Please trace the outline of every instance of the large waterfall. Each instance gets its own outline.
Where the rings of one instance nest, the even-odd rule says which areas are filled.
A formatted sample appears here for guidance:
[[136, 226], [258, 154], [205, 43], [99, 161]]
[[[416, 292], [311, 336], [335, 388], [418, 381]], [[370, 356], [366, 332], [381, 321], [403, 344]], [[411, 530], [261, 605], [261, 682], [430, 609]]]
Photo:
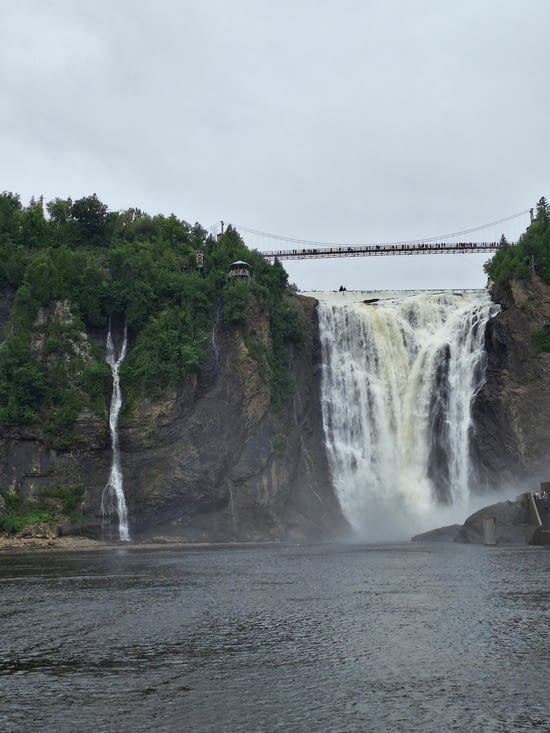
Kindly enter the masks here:
[[111, 325], [109, 325], [106, 347], [106, 360], [111, 369], [113, 381], [113, 385], [109, 419], [112, 447], [112, 459], [109, 479], [103, 491], [101, 507], [101, 516], [108, 517], [114, 514], [118, 515], [119, 533], [119, 540], [124, 541], [129, 541], [128, 513], [123, 487], [123, 477], [121, 464], [118, 429], [118, 421], [122, 403], [122, 396], [120, 385], [119, 369], [126, 355], [127, 347], [127, 330], [125, 326], [122, 345], [119, 354], [117, 355], [111, 331]]
[[329, 461], [333, 482], [344, 513], [354, 528], [367, 539], [377, 541], [402, 538], [445, 523], [462, 521], [475, 480], [470, 462], [471, 401], [484, 379], [484, 334], [486, 322], [497, 310], [485, 291], [386, 294], [356, 293], [318, 294], [320, 331], [323, 355], [322, 406]]

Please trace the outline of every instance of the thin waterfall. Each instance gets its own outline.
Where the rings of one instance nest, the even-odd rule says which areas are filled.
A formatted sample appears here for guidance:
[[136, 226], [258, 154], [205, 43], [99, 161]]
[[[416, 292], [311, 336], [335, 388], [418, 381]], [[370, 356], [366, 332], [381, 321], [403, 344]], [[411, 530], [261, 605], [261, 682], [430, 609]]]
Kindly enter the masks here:
[[102, 493], [101, 511], [102, 517], [107, 517], [116, 512], [119, 524], [119, 540], [124, 541], [129, 541], [128, 512], [123, 487], [123, 477], [121, 465], [118, 428], [119, 415], [122, 405], [122, 397], [119, 373], [120, 367], [126, 355], [127, 347], [127, 327], [124, 328], [123, 340], [120, 352], [117, 356], [111, 330], [110, 321], [106, 345], [106, 361], [111, 369], [113, 381], [112, 396], [109, 417], [112, 447], [112, 460], [109, 479]]
[[344, 514], [359, 533], [372, 540], [396, 539], [434, 526], [435, 521], [457, 521], [456, 515], [466, 508], [476, 478], [470, 462], [471, 421], [470, 402], [484, 380], [484, 333], [487, 320], [498, 311], [485, 291], [459, 292], [426, 292], [368, 297], [364, 294], [319, 294], [319, 322], [323, 357], [322, 396], [323, 420], [332, 479]]

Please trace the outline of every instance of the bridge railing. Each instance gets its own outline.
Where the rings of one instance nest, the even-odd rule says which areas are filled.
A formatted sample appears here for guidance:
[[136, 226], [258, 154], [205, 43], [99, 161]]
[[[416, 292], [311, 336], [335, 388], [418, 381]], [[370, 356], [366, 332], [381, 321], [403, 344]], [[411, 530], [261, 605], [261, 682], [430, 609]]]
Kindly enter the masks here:
[[315, 258], [356, 257], [369, 256], [383, 256], [445, 254], [489, 253], [497, 251], [500, 246], [500, 242], [459, 242], [453, 243], [437, 242], [417, 242], [413, 243], [368, 245], [359, 245], [321, 246], [313, 248], [296, 248], [261, 252], [267, 260], [291, 260]]

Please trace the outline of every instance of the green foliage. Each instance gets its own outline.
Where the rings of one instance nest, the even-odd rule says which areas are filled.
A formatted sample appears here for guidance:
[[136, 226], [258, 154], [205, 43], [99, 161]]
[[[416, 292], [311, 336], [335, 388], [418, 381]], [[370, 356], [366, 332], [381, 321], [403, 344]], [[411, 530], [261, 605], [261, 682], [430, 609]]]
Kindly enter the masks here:
[[31, 500], [23, 500], [18, 494], [11, 492], [6, 492], [2, 494], [5, 504], [5, 511], [0, 514], [0, 532], [13, 535], [30, 525], [40, 522], [49, 522], [53, 521], [53, 514], [41, 503]]
[[153, 397], [159, 397], [168, 387], [175, 387], [178, 381], [198, 372], [207, 352], [207, 336], [195, 321], [190, 310], [180, 306], [162, 311], [158, 315], [151, 317], [143, 330], [139, 335], [134, 348], [123, 365], [120, 376], [129, 387], [128, 397], [132, 398], [140, 394], [146, 394]]
[[506, 246], [501, 247], [491, 259], [485, 265], [485, 269], [490, 278], [501, 287], [508, 288], [512, 278], [526, 279], [530, 276], [532, 265], [535, 273], [545, 281], [550, 284], [550, 208], [543, 196], [537, 204], [537, 214], [533, 222], [515, 245], [509, 245], [505, 240], [500, 242]]
[[531, 336], [531, 342], [536, 351], [543, 352], [550, 352], [550, 327], [545, 327], [541, 329], [532, 333]]
[[262, 341], [249, 331], [246, 331], [244, 337], [248, 353], [257, 363], [260, 376], [267, 381], [270, 377], [271, 371], [269, 357], [269, 353], [266, 347]]
[[243, 325], [247, 322], [248, 308], [251, 294], [247, 283], [239, 281], [227, 283], [222, 292], [223, 303], [222, 316], [224, 322], [229, 324], [238, 325]]
[[271, 442], [274, 450], [280, 457], [285, 454], [287, 450], [287, 437], [283, 434], [279, 433], [274, 435]]
[[84, 197], [74, 202], [71, 208], [71, 216], [78, 226], [78, 235], [81, 244], [92, 246], [107, 246], [107, 215], [108, 207], [100, 201], [95, 193], [92, 196]]
[[52, 522], [65, 517], [72, 521], [78, 521], [81, 517], [80, 509], [86, 491], [82, 485], [58, 486], [44, 489], [39, 500], [24, 500], [19, 494], [12, 492], [2, 492], [6, 509], [0, 516], [0, 531], [9, 534], [15, 534], [30, 525], [40, 522]]
[[29, 206], [22, 210], [20, 218], [20, 237], [27, 247], [33, 248], [39, 248], [44, 246], [48, 243], [49, 237], [49, 233], [48, 224], [44, 215], [42, 198], [38, 203], [32, 199]]
[[6, 425], [27, 424], [37, 422], [40, 412], [39, 407], [47, 391], [47, 381], [45, 369], [32, 352], [29, 343], [16, 332], [5, 341], [0, 352], [0, 423]]
[[81, 516], [80, 510], [85, 494], [85, 488], [81, 485], [75, 485], [71, 486], [59, 486], [46, 488], [42, 493], [48, 507], [52, 507], [59, 512], [73, 521], [77, 521]]
[[106, 406], [112, 387], [112, 376], [109, 366], [102, 360], [95, 359], [86, 364], [82, 372], [81, 381], [82, 387], [89, 399], [89, 407], [96, 415], [103, 416], [106, 414]]
[[20, 531], [25, 525], [25, 523], [21, 518], [12, 516], [11, 514], [0, 514], [0, 532], [10, 535], [13, 535]]
[[[120, 372], [125, 408], [142, 395], [157, 397], [192, 375], [199, 373], [210, 348], [214, 312], [227, 326], [241, 329], [251, 356], [257, 361], [261, 376], [270, 383], [274, 405], [280, 403], [292, 387], [288, 362], [293, 349], [300, 346], [302, 335], [300, 316], [288, 298], [287, 274], [278, 262], [271, 266], [259, 252], [248, 250], [238, 233], [230, 226], [216, 241], [198, 224], [191, 225], [172, 214], [151, 216], [135, 208], [113, 213], [94, 194], [77, 200], [57, 198], [45, 204], [33, 200], [25, 208], [16, 194], [0, 193], [0, 285], [16, 293], [0, 349], [0, 425], [40, 424], [50, 445], [63, 450], [74, 441], [77, 416], [86, 409], [105, 419], [112, 389], [112, 376], [103, 354], [93, 343], [105, 339], [108, 320], [127, 324], [130, 349]], [[227, 273], [232, 262], [242, 259], [249, 263], [253, 278], [248, 283], [228, 281]], [[255, 318], [266, 313], [270, 335], [259, 338], [255, 331]], [[198, 270], [196, 255], [200, 251], [204, 265]]]
[[19, 241], [20, 233], [19, 235], [22, 210], [20, 196], [4, 190], [0, 195], [0, 241], [15, 244]]
[[25, 271], [24, 282], [28, 287], [32, 298], [41, 305], [45, 306], [54, 301], [60, 297], [60, 275], [50, 255], [48, 250], [37, 254], [29, 263]]
[[23, 283], [18, 289], [16, 293], [10, 316], [11, 326], [12, 329], [16, 328], [22, 331], [30, 331], [37, 315], [38, 303], [34, 298], [32, 294], [31, 288], [28, 283]]
[[[57, 449], [64, 449], [69, 447], [74, 440], [73, 426], [79, 414], [85, 405], [85, 401], [81, 392], [75, 384], [69, 384], [63, 391], [58, 383], [51, 391], [48, 402], [46, 413], [43, 418], [44, 435], [48, 444]], [[60, 369], [59, 374], [63, 373]]]
[[270, 326], [272, 345], [270, 356], [272, 404], [278, 408], [292, 392], [293, 384], [289, 367], [290, 356], [294, 348], [303, 345], [303, 328], [299, 313], [296, 307], [284, 299], [271, 299], [270, 314]]

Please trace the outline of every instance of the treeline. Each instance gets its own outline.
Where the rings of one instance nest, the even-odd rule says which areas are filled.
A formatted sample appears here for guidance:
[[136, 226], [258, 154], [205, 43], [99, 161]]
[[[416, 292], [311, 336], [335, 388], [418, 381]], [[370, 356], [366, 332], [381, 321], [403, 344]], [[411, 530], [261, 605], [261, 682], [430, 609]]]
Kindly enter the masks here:
[[[100, 351], [87, 334], [106, 330], [110, 318], [127, 324], [132, 347], [120, 373], [127, 404], [143, 395], [158, 396], [190, 375], [199, 372], [207, 356], [214, 314], [227, 323], [242, 325], [251, 350], [271, 384], [274, 404], [284, 399], [291, 386], [288, 365], [288, 347], [302, 340], [301, 322], [296, 310], [289, 304], [287, 274], [279, 264], [269, 265], [259, 252], [248, 250], [237, 232], [229, 226], [222, 236], [214, 239], [199, 224], [191, 225], [175, 216], [151, 216], [136, 208], [113, 212], [94, 195], [75, 200], [57, 198], [45, 204], [41, 199], [23, 206], [18, 195], [7, 192], [0, 194], [0, 287], [11, 306], [0, 349], [0, 426], [40, 423], [50, 443], [59, 447], [71, 443], [73, 423], [84, 408], [105, 416], [112, 377]], [[269, 312], [271, 344], [267, 350], [247, 327], [254, 303]], [[249, 284], [227, 281], [228, 266], [239, 258], [249, 263], [253, 277]]]
[[[485, 265], [485, 270], [493, 282], [506, 290], [510, 288], [511, 281], [515, 278], [524, 279], [529, 278], [533, 273], [541, 277], [546, 283], [550, 284], [550, 206], [543, 196], [539, 201], [536, 208], [536, 214], [531, 224], [516, 244], [510, 245], [503, 236], [501, 240], [501, 247], [492, 258]], [[540, 351], [550, 351], [550, 329], [544, 328], [531, 334], [531, 340], [535, 348]]]
[[491, 259], [485, 265], [485, 269], [492, 281], [504, 288], [508, 288], [512, 278], [528, 278], [533, 271], [549, 284], [550, 282], [550, 207], [545, 198], [541, 197], [537, 205], [535, 218], [516, 244], [511, 246], [503, 236], [501, 240], [501, 247]]

